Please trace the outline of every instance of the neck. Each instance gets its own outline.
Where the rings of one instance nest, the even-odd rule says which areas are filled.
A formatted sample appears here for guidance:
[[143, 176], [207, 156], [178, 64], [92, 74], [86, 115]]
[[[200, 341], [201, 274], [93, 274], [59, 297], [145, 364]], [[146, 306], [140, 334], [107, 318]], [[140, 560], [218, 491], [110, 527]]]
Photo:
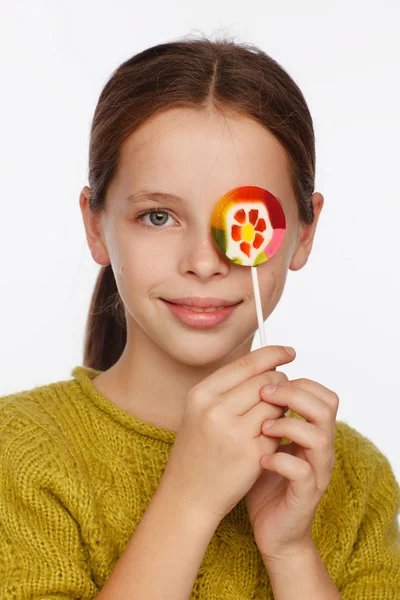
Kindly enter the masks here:
[[167, 353], [158, 345], [135, 323], [131, 324], [127, 337], [128, 341], [120, 358], [112, 367], [93, 380], [94, 385], [107, 397], [126, 411], [141, 419], [152, 423], [163, 428], [178, 431], [190, 389], [219, 368], [250, 351], [253, 338], [252, 336], [232, 354], [217, 363], [198, 366], [188, 365], [178, 361]]

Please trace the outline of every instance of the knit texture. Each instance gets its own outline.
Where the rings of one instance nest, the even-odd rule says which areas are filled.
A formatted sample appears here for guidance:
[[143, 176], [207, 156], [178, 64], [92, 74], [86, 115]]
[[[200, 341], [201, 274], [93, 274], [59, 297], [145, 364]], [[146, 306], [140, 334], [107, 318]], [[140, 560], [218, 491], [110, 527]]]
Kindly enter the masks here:
[[[99, 392], [90, 380], [101, 372], [78, 365], [72, 372], [72, 378], [0, 398], [0, 600], [83, 600], [95, 598], [106, 582], [127, 545], [157, 489], [177, 433], [141, 420], [124, 411]], [[318, 507], [313, 524], [313, 538], [326, 568], [344, 600], [394, 600], [400, 598], [400, 536], [397, 518], [400, 507], [400, 489], [388, 460], [372, 442], [344, 422], [336, 421], [336, 461], [330, 484]], [[272, 600], [273, 596], [268, 574], [256, 545], [243, 498], [220, 522], [205, 552], [190, 599], [219, 600]]]

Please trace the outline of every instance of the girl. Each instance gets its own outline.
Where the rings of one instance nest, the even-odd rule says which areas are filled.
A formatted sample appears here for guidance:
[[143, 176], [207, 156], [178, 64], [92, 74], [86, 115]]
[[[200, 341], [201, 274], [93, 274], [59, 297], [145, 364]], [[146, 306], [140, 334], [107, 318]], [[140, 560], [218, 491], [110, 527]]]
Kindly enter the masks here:
[[210, 231], [210, 217], [219, 198], [239, 186], [260, 186], [279, 198], [287, 220], [284, 240], [272, 260], [257, 267], [265, 320], [273, 311], [282, 295], [288, 270], [299, 270], [308, 260], [324, 198], [314, 190], [315, 158], [312, 118], [300, 89], [280, 65], [256, 47], [225, 40], [192, 39], [159, 45], [131, 57], [114, 72], [101, 93], [92, 124], [89, 157], [89, 185], [82, 189], [80, 205], [91, 256], [101, 267], [89, 311], [83, 362], [72, 371], [72, 378], [1, 398], [0, 406], [0, 598], [5, 599], [182, 599], [391, 600], [400, 596], [400, 538], [397, 520], [400, 490], [387, 458], [366, 438], [336, 417], [339, 399], [334, 391], [306, 378], [291, 381], [277, 368], [294, 360], [295, 350], [277, 345], [250, 351], [257, 324], [250, 270], [230, 261], [216, 249]]

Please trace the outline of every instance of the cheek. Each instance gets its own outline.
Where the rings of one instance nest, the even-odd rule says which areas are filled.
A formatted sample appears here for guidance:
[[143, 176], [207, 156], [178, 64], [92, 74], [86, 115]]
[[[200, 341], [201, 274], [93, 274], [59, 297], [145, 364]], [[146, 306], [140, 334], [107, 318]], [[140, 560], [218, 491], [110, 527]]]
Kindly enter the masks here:
[[270, 304], [275, 304], [280, 298], [284, 288], [287, 275], [287, 267], [285, 263], [284, 257], [275, 256], [271, 261], [271, 264], [266, 263], [262, 265], [263, 269], [258, 272], [261, 299], [262, 298]]
[[164, 244], [162, 250], [158, 248], [156, 243], [152, 244], [145, 244], [141, 243], [136, 246], [132, 244], [120, 257], [120, 264], [117, 270], [119, 281], [126, 291], [130, 289], [134, 292], [136, 289], [140, 294], [139, 290], [143, 291], [165, 279], [173, 267], [173, 260]]

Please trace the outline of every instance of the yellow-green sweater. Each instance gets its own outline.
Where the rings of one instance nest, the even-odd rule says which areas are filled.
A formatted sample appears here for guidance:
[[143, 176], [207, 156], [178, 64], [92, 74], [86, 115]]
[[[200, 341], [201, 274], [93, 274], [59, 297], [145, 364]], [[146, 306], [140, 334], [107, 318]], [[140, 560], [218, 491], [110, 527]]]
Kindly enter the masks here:
[[[95, 598], [106, 582], [134, 532], [157, 488], [177, 433], [141, 420], [124, 411], [99, 392], [90, 380], [101, 372], [78, 365], [72, 372], [72, 378], [9, 395], [0, 398], [0, 600], [66, 600]], [[313, 524], [313, 538], [324, 563], [344, 600], [394, 600], [400, 598], [400, 537], [397, 519], [400, 507], [400, 489], [387, 458], [368, 439], [344, 422], [337, 421], [335, 446], [336, 462], [330, 484], [318, 507]], [[255, 542], [243, 498], [217, 527], [204, 556], [191, 595], [192, 599], [217, 600], [272, 600], [273, 596], [267, 572]]]

